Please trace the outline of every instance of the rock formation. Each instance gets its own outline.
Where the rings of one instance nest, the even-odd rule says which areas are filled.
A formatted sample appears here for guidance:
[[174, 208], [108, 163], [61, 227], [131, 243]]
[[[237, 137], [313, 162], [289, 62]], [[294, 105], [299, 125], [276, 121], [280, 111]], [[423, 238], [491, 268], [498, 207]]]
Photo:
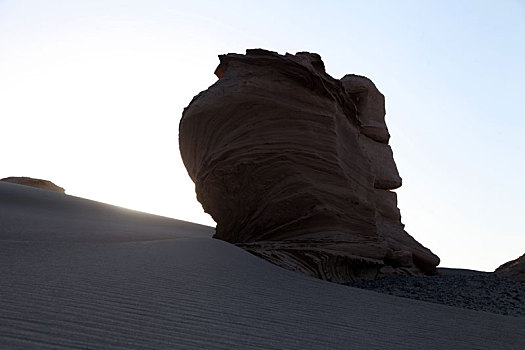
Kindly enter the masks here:
[[348, 74], [339, 81], [329, 76], [319, 55], [305, 52], [283, 55], [259, 49], [247, 50], [246, 55], [232, 54], [219, 56], [220, 63], [215, 72], [219, 80], [194, 98], [184, 111], [179, 128], [179, 142], [182, 159], [196, 187], [197, 198], [217, 223], [215, 237], [235, 244], [269, 261], [285, 268], [335, 282], [375, 278], [382, 275], [401, 274], [433, 274], [440, 259], [404, 231], [395, 193], [390, 191], [402, 185], [388, 141], [390, 136], [384, 120], [385, 114], [384, 97], [368, 78]]
[[495, 273], [510, 279], [520, 282], [525, 283], [525, 254], [520, 257], [514, 260], [508, 262], [502, 265], [495, 270]]
[[27, 177], [7, 177], [0, 180], [1, 181], [18, 184], [28, 186], [39, 188], [56, 192], [61, 193], [65, 193], [65, 189], [56, 185], [52, 182], [47, 180], [38, 179]]

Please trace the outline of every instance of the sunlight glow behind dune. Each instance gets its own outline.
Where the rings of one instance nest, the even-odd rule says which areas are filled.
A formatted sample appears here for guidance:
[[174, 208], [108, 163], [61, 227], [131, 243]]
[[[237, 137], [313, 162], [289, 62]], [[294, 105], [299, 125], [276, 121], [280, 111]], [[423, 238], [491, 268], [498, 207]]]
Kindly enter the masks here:
[[216, 81], [213, 71], [218, 63], [217, 55], [259, 47], [280, 52], [314, 51], [322, 55], [329, 74], [338, 78], [349, 72], [369, 76], [387, 98], [387, 122], [392, 136], [391, 143], [404, 186], [398, 191], [400, 208], [407, 231], [442, 258], [442, 266], [490, 270], [525, 253], [525, 189], [520, 185], [525, 176], [524, 152], [525, 126], [522, 99], [525, 76], [525, 6], [519, 0], [498, 4], [482, 1], [458, 2], [380, 1], [361, 3], [354, 2], [266, 1], [264, 6], [235, 1], [210, 2], [154, 1], [0, 1], [0, 106], [2, 162], [0, 177], [27, 176], [48, 179], [65, 188], [68, 194], [188, 221], [215, 225], [196, 200], [193, 185], [183, 165], [178, 150], [178, 125], [183, 108], [200, 92]]

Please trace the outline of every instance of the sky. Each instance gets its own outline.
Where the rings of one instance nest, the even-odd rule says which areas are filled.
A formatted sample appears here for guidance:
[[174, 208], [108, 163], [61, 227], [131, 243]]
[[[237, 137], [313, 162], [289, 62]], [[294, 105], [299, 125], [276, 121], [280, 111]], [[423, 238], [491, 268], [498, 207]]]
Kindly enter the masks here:
[[392, 137], [390, 142], [404, 185], [397, 192], [405, 230], [440, 257], [442, 267], [457, 267], [488, 271], [525, 253], [525, 148], [525, 115], [523, 104], [525, 73], [525, 0], [486, 1], [260, 1], [117, 1], [0, 0], [0, 147], [2, 154], [0, 177], [25, 176], [52, 180], [69, 194], [173, 218], [215, 226], [196, 199], [194, 186], [182, 163], [178, 148], [178, 126], [183, 108], [191, 101], [192, 97], [214, 83], [219, 54], [244, 52], [250, 48], [263, 48], [281, 53], [307, 51], [321, 54], [328, 73], [337, 79], [349, 73], [368, 76], [386, 97], [386, 120]]

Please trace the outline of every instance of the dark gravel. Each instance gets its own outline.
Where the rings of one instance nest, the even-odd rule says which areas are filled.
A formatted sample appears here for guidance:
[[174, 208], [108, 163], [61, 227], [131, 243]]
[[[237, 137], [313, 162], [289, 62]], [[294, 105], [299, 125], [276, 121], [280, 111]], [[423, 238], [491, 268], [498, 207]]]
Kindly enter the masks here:
[[435, 303], [517, 317], [525, 317], [525, 283], [516, 282], [496, 275], [492, 273], [455, 269], [442, 269], [437, 270], [442, 274], [438, 276], [399, 276], [387, 277], [372, 281], [365, 281], [348, 283], [349, 286], [376, 291], [382, 293]]

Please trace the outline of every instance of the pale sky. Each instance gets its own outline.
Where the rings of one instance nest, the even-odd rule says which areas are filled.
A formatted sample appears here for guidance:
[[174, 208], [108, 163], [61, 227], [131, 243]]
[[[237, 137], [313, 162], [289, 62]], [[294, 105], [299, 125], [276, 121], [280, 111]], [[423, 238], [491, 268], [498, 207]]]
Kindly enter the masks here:
[[247, 48], [264, 48], [281, 53], [303, 51], [317, 52], [322, 56], [328, 73], [337, 79], [350, 72], [370, 77], [386, 97], [387, 119], [394, 156], [404, 183], [397, 191], [401, 213], [408, 232], [440, 257], [442, 267], [458, 267], [488, 271], [525, 253], [525, 164], [524, 150], [525, 130], [525, 0], [490, 1], [226, 1], [116, 1], [0, 0], [0, 147], [2, 151], [0, 177], [25, 176], [48, 179], [65, 188], [68, 194], [193, 222], [216, 225], [195, 199], [194, 187], [180, 159], [178, 147], [178, 125], [182, 111], [192, 97], [216, 81], [213, 72], [218, 63], [217, 55], [231, 52], [244, 53]]

